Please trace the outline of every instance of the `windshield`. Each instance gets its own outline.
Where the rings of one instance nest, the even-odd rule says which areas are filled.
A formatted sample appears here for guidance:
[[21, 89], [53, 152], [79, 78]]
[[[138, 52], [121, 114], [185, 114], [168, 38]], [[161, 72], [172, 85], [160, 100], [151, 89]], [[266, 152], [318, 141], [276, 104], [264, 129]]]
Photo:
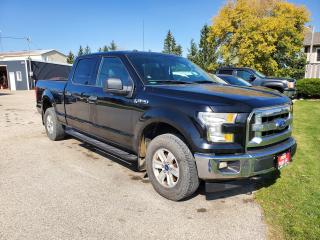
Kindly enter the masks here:
[[171, 55], [157, 54], [129, 54], [128, 57], [131, 62], [144, 82], [148, 84], [169, 83], [217, 83], [214, 79], [210, 77], [207, 73], [197, 66], [190, 61], [182, 57], [175, 56]]
[[259, 77], [261, 78], [265, 78], [266, 76], [262, 73], [256, 70], [254, 70], [255, 74]]

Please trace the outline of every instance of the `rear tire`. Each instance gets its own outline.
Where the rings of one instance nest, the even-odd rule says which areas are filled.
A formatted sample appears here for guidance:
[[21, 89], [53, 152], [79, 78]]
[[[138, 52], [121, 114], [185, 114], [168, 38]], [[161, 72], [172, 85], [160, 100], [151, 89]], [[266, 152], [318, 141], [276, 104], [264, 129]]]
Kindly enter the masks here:
[[199, 181], [195, 161], [193, 155], [188, 147], [178, 136], [171, 134], [164, 134], [156, 137], [151, 141], [147, 148], [146, 161], [147, 172], [150, 180], [155, 190], [161, 195], [166, 198], [174, 201], [178, 201], [188, 197], [194, 193], [198, 189]]
[[44, 115], [44, 123], [47, 135], [50, 140], [55, 141], [63, 139], [65, 136], [65, 132], [63, 126], [58, 122], [55, 111], [53, 107], [51, 107], [47, 109]]

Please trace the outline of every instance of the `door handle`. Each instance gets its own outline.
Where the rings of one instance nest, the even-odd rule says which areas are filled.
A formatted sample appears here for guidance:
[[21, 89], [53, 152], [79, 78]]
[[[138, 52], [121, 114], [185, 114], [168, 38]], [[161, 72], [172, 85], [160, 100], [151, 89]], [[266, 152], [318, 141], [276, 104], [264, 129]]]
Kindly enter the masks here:
[[95, 104], [97, 100], [97, 96], [92, 96], [88, 97], [87, 103], [88, 102], [90, 104]]

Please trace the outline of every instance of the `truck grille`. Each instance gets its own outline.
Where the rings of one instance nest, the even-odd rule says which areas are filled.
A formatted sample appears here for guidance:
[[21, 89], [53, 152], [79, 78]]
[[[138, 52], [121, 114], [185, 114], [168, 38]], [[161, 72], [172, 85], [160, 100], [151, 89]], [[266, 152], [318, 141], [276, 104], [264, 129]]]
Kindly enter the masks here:
[[247, 141], [246, 145], [248, 149], [256, 148], [273, 144], [284, 140], [290, 137], [292, 131], [291, 127], [292, 123], [292, 114], [290, 110], [292, 106], [288, 105], [282, 105], [269, 108], [263, 108], [254, 110], [248, 117], [247, 126]]

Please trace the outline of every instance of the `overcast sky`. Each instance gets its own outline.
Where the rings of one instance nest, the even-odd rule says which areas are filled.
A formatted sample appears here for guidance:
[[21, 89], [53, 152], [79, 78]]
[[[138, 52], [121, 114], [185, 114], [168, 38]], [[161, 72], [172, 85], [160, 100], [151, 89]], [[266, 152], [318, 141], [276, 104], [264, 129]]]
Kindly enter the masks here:
[[[0, 30], [2, 36], [23, 37], [29, 36], [31, 40], [31, 49], [56, 49], [65, 53], [71, 50], [77, 52], [80, 44], [84, 46], [89, 45], [94, 53], [101, 46], [114, 40], [121, 49], [135, 49], [142, 50], [142, 28], [144, 20], [145, 50], [162, 51], [163, 39], [170, 28], [178, 43], [182, 45], [185, 55], [192, 37], [198, 41], [201, 27], [206, 23], [210, 24], [212, 18], [224, 4], [225, 0], [119, 0], [99, 1], [95, 0], [85, 1], [78, 1], [56, 0], [52, 1], [36, 0], [32, 1], [6, 0], [0, 0]], [[316, 30], [320, 31], [320, 0], [290, 0], [289, 2], [306, 5], [311, 13], [311, 24], [316, 26]], [[28, 49], [27, 40], [1, 39], [0, 51], [23, 50]]]

